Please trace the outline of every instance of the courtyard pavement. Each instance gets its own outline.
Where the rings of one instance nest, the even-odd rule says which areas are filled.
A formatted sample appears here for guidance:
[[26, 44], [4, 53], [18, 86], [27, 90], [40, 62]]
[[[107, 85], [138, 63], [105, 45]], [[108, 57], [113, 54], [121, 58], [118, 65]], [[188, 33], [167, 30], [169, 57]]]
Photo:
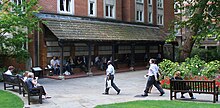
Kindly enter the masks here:
[[[147, 97], [136, 97], [134, 96], [142, 94], [145, 87], [146, 82], [146, 78], [144, 78], [144, 74], [146, 74], [146, 70], [141, 70], [143, 71], [136, 71], [120, 73], [116, 73], [115, 78], [115, 82], [117, 86], [121, 89], [121, 92], [118, 96], [113, 88], [110, 91], [110, 95], [103, 95], [105, 82], [104, 79], [105, 78], [104, 74], [99, 76], [94, 76], [88, 77], [78, 78], [63, 80], [57, 80], [45, 78], [39, 79], [39, 83], [44, 86], [49, 96], [53, 97], [49, 99], [43, 99], [43, 104], [39, 104], [38, 102], [34, 102], [29, 105], [28, 105], [27, 101], [27, 97], [28, 96], [24, 97], [16, 92], [10, 91], [13, 93], [19, 96], [24, 102], [25, 107], [36, 108], [92, 108], [98, 105], [115, 103], [131, 101], [138, 100], [169, 100], [169, 90], [165, 89], [164, 88], [165, 94], [166, 95], [160, 96], [159, 95], [160, 93], [155, 89], [157, 88], [153, 88], [152, 93]], [[212, 103], [213, 97], [212, 95], [208, 94], [194, 94], [196, 98], [194, 101]], [[183, 100], [186, 101], [190, 101], [192, 100], [188, 98], [188, 94], [185, 94], [186, 99]], [[0, 89], [3, 89], [3, 83], [0, 83]], [[219, 100], [217, 103], [220, 104]]]

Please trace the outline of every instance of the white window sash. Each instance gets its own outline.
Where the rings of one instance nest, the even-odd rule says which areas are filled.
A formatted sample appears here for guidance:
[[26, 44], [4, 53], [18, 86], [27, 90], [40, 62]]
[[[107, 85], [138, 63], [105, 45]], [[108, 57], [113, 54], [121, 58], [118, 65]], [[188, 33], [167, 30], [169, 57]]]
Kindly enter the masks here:
[[[16, 6], [17, 4], [17, 6], [22, 4], [24, 0], [11, 0], [11, 2], [13, 2]], [[24, 7], [21, 7], [22, 12], [24, 9]], [[14, 9], [10, 10], [13, 11], [13, 10]], [[0, 1], [1, 2], [2, 2], [4, 1]]]
[[[88, 15], [91, 16], [96, 16], [96, 9], [97, 11], [96, 6], [96, 0], [88, 0]], [[91, 2], [93, 5], [92, 10], [91, 10], [91, 6], [90, 8], [91, 4], [90, 6]], [[92, 13], [94, 14], [91, 14], [91, 11], [92, 11], [94, 11]]]
[[[106, 5], [106, 10], [108, 11], [108, 15], [104, 15], [109, 18], [113, 18], [114, 16], [114, 6], [112, 5]], [[107, 13], [106, 12], [106, 14], [107, 14]]]
[[144, 22], [144, 5], [143, 0], [142, 1], [136, 0], [136, 21], [139, 22]]
[[163, 0], [157, 0], [157, 7], [159, 8], [163, 8]]
[[159, 25], [163, 25], [163, 20], [164, 22], [163, 17], [163, 15], [158, 15], [157, 18], [157, 24]]
[[[61, 13], [71, 14], [73, 12], [72, 8], [73, 10], [73, 4], [72, 6], [73, 0], [62, 0], [62, 1], [64, 3], [62, 4], [61, 3], [60, 1], [61, 1], [61, 0], [59, 0], [58, 1], [58, 9], [59, 7], [58, 11]], [[61, 6], [62, 5], [64, 5], [63, 6], [63, 10], [61, 10]], [[67, 4], [68, 1], [68, 6]]]
[[[105, 0], [104, 5], [104, 10], [105, 8], [104, 13], [104, 14], [106, 18], [115, 18], [116, 10], [115, 12], [116, 4], [116, 0]], [[108, 16], [107, 14], [108, 12]], [[107, 13], [106, 14], [106, 12], [107, 12]]]
[[148, 12], [148, 23], [152, 23], [153, 21], [153, 13], [152, 12]]
[[148, 0], [148, 5], [152, 5], [152, 0]]

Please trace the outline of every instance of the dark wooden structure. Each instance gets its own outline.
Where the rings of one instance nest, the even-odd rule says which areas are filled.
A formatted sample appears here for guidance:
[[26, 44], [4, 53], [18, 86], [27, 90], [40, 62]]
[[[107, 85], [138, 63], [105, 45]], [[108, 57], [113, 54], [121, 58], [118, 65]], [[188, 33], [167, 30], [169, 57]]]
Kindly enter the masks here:
[[21, 79], [20, 78], [20, 82], [21, 82], [23, 86], [23, 91], [22, 89], [23, 93], [23, 96], [24, 98], [26, 93], [28, 96], [28, 104], [29, 106], [31, 101], [30, 97], [33, 96], [39, 96], [39, 103], [42, 104], [42, 89], [35, 88], [40, 92], [36, 93], [30, 93], [30, 92], [26, 83]]
[[175, 100], [176, 98], [176, 93], [179, 92], [188, 92], [197, 93], [212, 94], [213, 96], [213, 102], [214, 104], [217, 100], [218, 102], [218, 96], [219, 92], [218, 90], [218, 86], [216, 86], [215, 80], [207, 80], [209, 81], [205, 80], [174, 80], [170, 79], [170, 100], [172, 100], [174, 96]]
[[9, 75], [2, 73], [4, 85], [4, 90], [6, 90], [6, 88], [11, 88], [15, 89], [15, 87], [16, 85], [19, 89], [19, 94], [21, 94], [22, 85], [20, 81], [18, 80], [20, 79], [18, 75]]

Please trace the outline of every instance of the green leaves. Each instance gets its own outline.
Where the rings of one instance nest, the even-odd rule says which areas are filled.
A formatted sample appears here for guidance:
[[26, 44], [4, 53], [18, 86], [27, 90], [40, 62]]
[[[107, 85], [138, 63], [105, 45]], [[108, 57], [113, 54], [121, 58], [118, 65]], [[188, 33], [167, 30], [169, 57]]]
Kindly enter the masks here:
[[0, 17], [0, 55], [6, 55], [10, 57], [15, 57], [18, 59], [27, 59], [27, 52], [28, 52], [25, 46], [26, 43], [30, 41], [29, 40], [28, 35], [32, 33], [33, 30], [39, 30], [38, 23], [41, 20], [34, 16], [34, 14], [38, 12], [40, 8], [37, 4], [37, 1], [39, 0], [32, 0], [24, 1], [20, 4], [17, 4], [13, 2], [7, 0], [3, 0], [3, 4], [0, 4], [0, 8], [1, 12]]
[[165, 59], [164, 61], [159, 64], [159, 66], [162, 72], [162, 75], [172, 77], [176, 71], [180, 71], [182, 75], [183, 76], [187, 77], [192, 76], [207, 76], [209, 78], [214, 78], [217, 73], [218, 75], [218, 72], [220, 68], [220, 61], [217, 60], [213, 61], [207, 63], [199, 58], [198, 56], [194, 56], [193, 58], [188, 58], [183, 62], [179, 63], [170, 61], [170, 60]]
[[[186, 46], [189, 47], [188, 51], [186, 52], [191, 52], [191, 50], [190, 48], [192, 48], [194, 44], [198, 44], [202, 42], [204, 40], [209, 37], [214, 37], [215, 40], [220, 40], [220, 13], [219, 15], [220, 9], [220, 4], [219, 0], [175, 0], [175, 5], [176, 9], [174, 10], [180, 10], [180, 13], [176, 14], [176, 20], [174, 20], [172, 26], [171, 24], [171, 28], [172, 28], [176, 25], [178, 25], [178, 27], [177, 28], [171, 29], [171, 35], [167, 37], [167, 41], [173, 41], [175, 38], [175, 31], [177, 31], [182, 28], [184, 32], [184, 30], [189, 30], [189, 34], [184, 35], [186, 40], [182, 40], [184, 41], [183, 47], [186, 48], [185, 46]], [[189, 43], [189, 45], [187, 46], [187, 43]], [[183, 53], [184, 53], [184, 51], [180, 52]], [[187, 42], [187, 41], [191, 41], [191, 42]], [[186, 54], [184, 55], [188, 55], [190, 54]], [[180, 54], [183, 55], [185, 54]]]

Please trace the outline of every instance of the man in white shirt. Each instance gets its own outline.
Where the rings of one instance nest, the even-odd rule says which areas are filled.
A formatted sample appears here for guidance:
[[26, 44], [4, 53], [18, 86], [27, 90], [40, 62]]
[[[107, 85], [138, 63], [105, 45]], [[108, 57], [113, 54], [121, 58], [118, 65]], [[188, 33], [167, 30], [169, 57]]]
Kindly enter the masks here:
[[114, 79], [115, 70], [113, 66], [112, 65], [111, 61], [108, 61], [107, 64], [108, 66], [106, 70], [106, 88], [104, 93], [102, 93], [106, 95], [109, 94], [109, 89], [110, 89], [107, 84], [107, 80], [111, 80], [111, 85], [117, 92], [117, 96], [119, 94], [121, 90], [117, 87], [113, 81]]
[[14, 69], [14, 67], [13, 66], [9, 66], [8, 69], [4, 74], [11, 75], [12, 75], [12, 73]]
[[150, 62], [149, 72], [148, 70], [148, 75], [149, 77], [147, 83], [145, 91], [144, 89], [144, 94], [141, 96], [148, 96], [148, 92], [151, 86], [153, 85], [159, 90], [160, 94], [161, 97], [164, 93], [165, 95], [165, 93], [157, 81], [158, 81], [158, 79], [157, 75], [159, 72], [159, 68], [156, 63], [156, 60], [154, 59], [150, 59], [149, 64]]
[[59, 57], [54, 56], [53, 57], [50, 62], [50, 66], [54, 69], [54, 73], [53, 71], [54, 75], [59, 75], [60, 69], [59, 71], [60, 62], [58, 58]]

